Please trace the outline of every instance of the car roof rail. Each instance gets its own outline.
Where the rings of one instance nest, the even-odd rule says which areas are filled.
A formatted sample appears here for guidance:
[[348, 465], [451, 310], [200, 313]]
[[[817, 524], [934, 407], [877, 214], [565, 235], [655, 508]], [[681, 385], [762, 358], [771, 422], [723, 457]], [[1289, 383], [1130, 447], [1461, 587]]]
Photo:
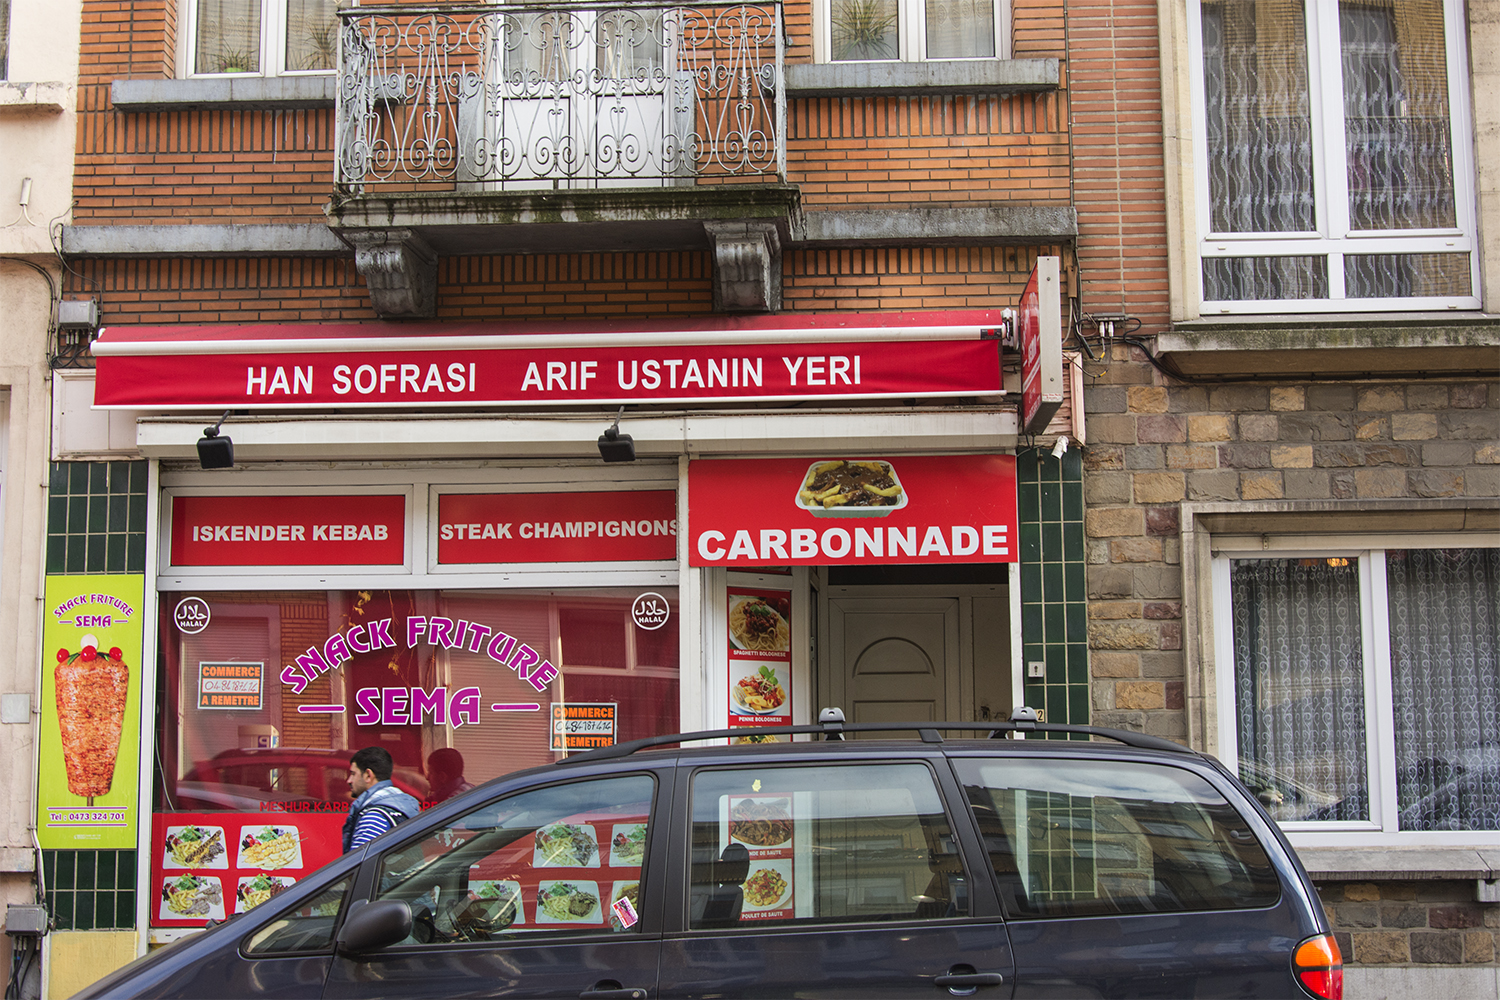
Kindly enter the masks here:
[[840, 741], [850, 732], [916, 732], [923, 743], [942, 744], [942, 731], [984, 733], [993, 739], [1008, 733], [1063, 733], [1110, 739], [1135, 748], [1194, 754], [1193, 749], [1165, 739], [1145, 734], [1103, 727], [1035, 722], [1035, 710], [1018, 709], [1013, 719], [984, 722], [914, 722], [844, 723], [842, 710], [825, 708], [820, 714], [820, 724], [771, 727], [731, 728], [649, 737], [592, 749], [564, 758], [559, 764], [581, 763], [629, 756], [641, 750], [692, 742], [748, 736], [788, 736], [803, 735], [822, 736], [825, 741]]

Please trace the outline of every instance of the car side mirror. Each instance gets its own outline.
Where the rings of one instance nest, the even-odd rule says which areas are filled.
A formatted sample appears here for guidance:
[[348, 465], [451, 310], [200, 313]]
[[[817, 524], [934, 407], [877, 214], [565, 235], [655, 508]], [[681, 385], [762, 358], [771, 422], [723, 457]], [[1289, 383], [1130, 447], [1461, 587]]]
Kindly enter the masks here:
[[337, 952], [347, 957], [359, 957], [397, 943], [411, 935], [413, 927], [413, 915], [409, 903], [401, 900], [379, 900], [372, 902], [358, 901], [353, 904], [338, 934]]

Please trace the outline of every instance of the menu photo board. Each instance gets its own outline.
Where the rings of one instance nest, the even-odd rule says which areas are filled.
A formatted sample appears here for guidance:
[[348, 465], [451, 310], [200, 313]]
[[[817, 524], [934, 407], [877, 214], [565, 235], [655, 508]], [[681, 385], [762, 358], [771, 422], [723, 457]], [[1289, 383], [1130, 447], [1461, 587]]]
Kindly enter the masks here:
[[721, 804], [721, 844], [741, 844], [749, 853], [748, 875], [743, 885], [742, 921], [788, 919], [795, 915], [795, 877], [793, 803], [790, 794], [725, 795]]
[[[533, 833], [483, 857], [470, 867], [467, 888], [468, 908], [459, 908], [454, 920], [459, 923], [467, 913], [493, 921], [503, 916], [506, 927], [565, 925], [626, 930], [637, 924], [642, 862], [645, 856], [648, 816], [627, 811], [603, 813], [579, 813], [540, 827]], [[445, 932], [444, 917], [439, 917], [438, 928]]]
[[151, 883], [157, 895], [149, 911], [151, 927], [201, 927], [209, 920], [220, 921], [266, 902], [310, 872], [337, 858], [342, 852], [344, 814], [220, 813], [158, 813], [153, 816]]
[[58, 576], [46, 577], [41, 670], [37, 837], [43, 849], [127, 849], [135, 847], [138, 802], [139, 744], [144, 578], [138, 575]]
[[[790, 685], [791, 653], [791, 591], [729, 587], [727, 594], [728, 624], [728, 714], [730, 727], [735, 729], [791, 725], [792, 716]], [[735, 742], [760, 741], [748, 733]], [[765, 737], [776, 742], [780, 737]]]

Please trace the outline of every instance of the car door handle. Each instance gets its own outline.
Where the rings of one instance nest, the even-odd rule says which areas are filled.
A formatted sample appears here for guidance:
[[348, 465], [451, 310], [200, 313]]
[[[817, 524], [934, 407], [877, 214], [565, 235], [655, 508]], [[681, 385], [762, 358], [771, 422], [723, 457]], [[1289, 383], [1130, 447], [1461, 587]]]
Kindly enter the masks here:
[[596, 988], [585, 991], [579, 994], [580, 1000], [646, 1000], [649, 991], [639, 988], [620, 988], [617, 984], [609, 983], [596, 984]]
[[933, 982], [937, 986], [947, 988], [970, 988], [984, 986], [995, 986], [1002, 985], [1004, 981], [1003, 975], [999, 973], [977, 973], [951, 974], [936, 977]]

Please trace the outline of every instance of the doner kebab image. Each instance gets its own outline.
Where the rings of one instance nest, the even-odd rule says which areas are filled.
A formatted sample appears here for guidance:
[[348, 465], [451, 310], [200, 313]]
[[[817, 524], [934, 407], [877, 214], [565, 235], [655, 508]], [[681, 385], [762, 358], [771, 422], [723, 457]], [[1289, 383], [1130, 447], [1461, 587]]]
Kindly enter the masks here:
[[87, 798], [90, 806], [94, 797], [109, 793], [117, 759], [128, 692], [129, 672], [119, 647], [111, 648], [107, 654], [98, 652], [96, 636], [84, 635], [80, 652], [71, 653], [66, 649], [58, 649], [55, 676], [56, 703], [69, 792]]

